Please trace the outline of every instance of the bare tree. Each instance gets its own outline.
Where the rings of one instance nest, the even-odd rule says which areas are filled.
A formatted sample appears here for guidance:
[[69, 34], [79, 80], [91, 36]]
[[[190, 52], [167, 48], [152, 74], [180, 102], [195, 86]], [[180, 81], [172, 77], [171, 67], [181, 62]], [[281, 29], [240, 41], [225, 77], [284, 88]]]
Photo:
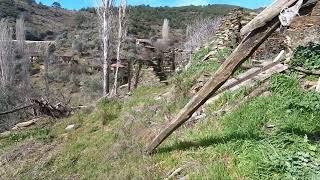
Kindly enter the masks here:
[[209, 42], [211, 40], [207, 37], [213, 37], [216, 33], [219, 28], [221, 23], [221, 17], [217, 17], [213, 19], [210, 18], [202, 19], [195, 21], [195, 23], [188, 25], [186, 31], [186, 41], [182, 47], [184, 51], [178, 56], [176, 61], [179, 65], [178, 69], [187, 68], [188, 68], [191, 62], [192, 58], [192, 54], [195, 50], [197, 48]]
[[18, 55], [19, 55], [23, 56], [25, 51], [25, 29], [24, 18], [22, 15], [20, 18], [16, 20], [16, 33], [17, 47], [17, 51]]
[[184, 45], [185, 50], [192, 51], [193, 51], [198, 47], [208, 42], [210, 39], [207, 38], [210, 37], [214, 36], [219, 27], [221, 23], [221, 18], [217, 17], [218, 18], [211, 19], [209, 18], [196, 21], [196, 23], [187, 26], [187, 33], [186, 31], [187, 40], [185, 44]]
[[163, 52], [161, 51], [166, 51], [170, 45], [170, 40], [169, 33], [170, 29], [169, 25], [169, 21], [168, 19], [164, 19], [163, 25], [162, 28], [162, 38], [160, 39], [154, 39], [156, 40], [151, 39], [152, 44], [158, 51]]
[[14, 70], [15, 63], [14, 62], [12, 34], [12, 31], [8, 24], [7, 20], [1, 20], [0, 23], [0, 87], [4, 87], [12, 84], [15, 75]]
[[168, 19], [164, 19], [162, 30], [162, 39], [166, 41], [169, 41], [169, 33], [170, 29], [169, 24], [169, 20]]
[[117, 58], [115, 75], [114, 82], [113, 91], [113, 95], [115, 95], [117, 94], [118, 84], [118, 79], [119, 67], [121, 62], [120, 56], [122, 48], [122, 44], [127, 34], [127, 19], [126, 15], [127, 5], [127, 0], [121, 0], [118, 12], [118, 35], [117, 54]]
[[24, 44], [26, 44], [25, 39], [25, 27], [24, 18], [22, 15], [20, 18], [16, 20], [16, 29], [17, 51], [17, 56], [19, 59], [21, 66], [21, 80], [22, 84], [21, 85], [27, 90], [31, 89], [30, 88], [30, 75], [29, 71], [30, 67], [30, 61], [27, 54], [28, 54], [28, 50], [26, 50], [27, 46]]
[[112, 30], [112, 22], [113, 14], [112, 7], [113, 9], [114, 0], [97, 0], [98, 7], [97, 5], [96, 9], [99, 19], [100, 31], [100, 35], [102, 40], [103, 46], [103, 96], [105, 96], [109, 93], [110, 75], [110, 41]]

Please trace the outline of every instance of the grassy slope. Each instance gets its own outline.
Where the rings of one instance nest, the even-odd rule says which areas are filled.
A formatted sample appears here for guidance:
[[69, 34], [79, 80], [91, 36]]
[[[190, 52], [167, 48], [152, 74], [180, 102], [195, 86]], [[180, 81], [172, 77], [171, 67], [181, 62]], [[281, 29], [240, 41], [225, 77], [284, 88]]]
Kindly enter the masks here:
[[[36, 177], [61, 178], [102, 179], [106, 177], [113, 179], [160, 179], [166, 177], [168, 173], [180, 167], [184, 167], [180, 174], [182, 176], [188, 175], [192, 179], [308, 179], [319, 177], [320, 153], [319, 147], [320, 125], [320, 95], [312, 92], [303, 92], [298, 86], [298, 82], [295, 76], [278, 75], [273, 77], [270, 89], [273, 93], [271, 97], [259, 97], [235, 111], [222, 117], [213, 117], [212, 112], [228, 102], [232, 102], [245, 96], [245, 90], [226, 95], [217, 102], [209, 107], [206, 119], [194, 124], [186, 125], [173, 134], [159, 149], [158, 153], [152, 156], [147, 156], [143, 154], [145, 146], [164, 124], [165, 119], [171, 119], [190, 98], [188, 91], [197, 78], [204, 73], [213, 73], [220, 63], [209, 61], [204, 65], [196, 61], [190, 69], [175, 77], [169, 86], [147, 87], [139, 87], [128, 100], [104, 102], [92, 114], [80, 113], [68, 119], [57, 123], [45, 131], [36, 129], [12, 135], [8, 138], [0, 140], [0, 154], [4, 154], [22, 143], [33, 141], [41, 142], [44, 146], [48, 144], [60, 144], [54, 149], [47, 153], [49, 158], [39, 158], [35, 167], [30, 158], [21, 159], [4, 167], [12, 167], [17, 170], [1, 174], [1, 166], [0, 171], [1, 177], [22, 177], [29, 179]], [[75, 132], [66, 133], [64, 129], [70, 123], [80, 124], [79, 128]], [[200, 59], [206, 50], [198, 52], [195, 59]], [[266, 128], [269, 124], [275, 128]]]

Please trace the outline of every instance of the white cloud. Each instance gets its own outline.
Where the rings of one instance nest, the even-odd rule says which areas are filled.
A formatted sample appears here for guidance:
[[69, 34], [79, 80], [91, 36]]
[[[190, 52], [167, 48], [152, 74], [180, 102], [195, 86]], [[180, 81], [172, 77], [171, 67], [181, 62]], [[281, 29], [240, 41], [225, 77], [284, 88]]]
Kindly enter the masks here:
[[193, 1], [189, 0], [175, 0], [174, 2], [176, 3], [173, 3], [177, 6], [181, 6], [192, 5], [205, 5], [209, 4], [209, 0], [191, 0]]

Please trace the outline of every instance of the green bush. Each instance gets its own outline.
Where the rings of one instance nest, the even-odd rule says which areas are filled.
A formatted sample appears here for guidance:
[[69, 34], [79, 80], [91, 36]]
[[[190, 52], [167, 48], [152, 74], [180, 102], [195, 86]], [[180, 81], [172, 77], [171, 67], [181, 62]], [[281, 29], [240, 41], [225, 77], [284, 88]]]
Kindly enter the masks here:
[[309, 70], [320, 69], [320, 44], [312, 43], [310, 43], [306, 46], [299, 46], [294, 52], [294, 56], [291, 62], [291, 65], [295, 66], [299, 66]]

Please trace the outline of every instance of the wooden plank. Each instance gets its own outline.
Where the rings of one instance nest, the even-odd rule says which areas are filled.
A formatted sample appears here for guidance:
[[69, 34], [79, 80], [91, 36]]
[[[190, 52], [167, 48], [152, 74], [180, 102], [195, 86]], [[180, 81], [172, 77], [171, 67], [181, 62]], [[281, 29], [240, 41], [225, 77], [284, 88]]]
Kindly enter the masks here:
[[283, 56], [285, 52], [283, 49], [272, 62], [264, 62], [262, 65], [262, 67], [253, 68], [235, 78], [229, 80], [221, 87], [217, 93], [220, 93], [237, 85], [249, 79], [254, 77], [263, 72], [275, 66], [280, 63], [280, 61]]
[[265, 9], [259, 14], [251, 21], [241, 29], [241, 35], [243, 36], [258, 28], [259, 28], [267, 24], [267, 22], [271, 21], [273, 19], [278, 16], [283, 9], [290, 6], [298, 0], [277, 0], [270, 6]]
[[147, 148], [146, 152], [150, 154], [173, 132], [191, 117], [194, 112], [200, 107], [221, 87], [243, 62], [248, 59], [263, 42], [279, 27], [280, 23], [277, 17], [272, 20], [264, 26], [253, 31], [245, 38], [228, 58], [213, 76], [205, 85], [190, 101], [180, 112], [177, 116], [166, 128], [161, 131], [159, 135], [155, 137], [151, 143]]
[[[270, 21], [274, 18], [278, 16], [283, 9], [289, 7], [299, 0], [276, 0], [272, 5], [268, 7], [259, 14], [251, 21], [241, 29], [240, 33], [243, 37], [244, 36], [254, 30], [265, 25], [266, 25], [266, 23]], [[309, 0], [305, 1], [302, 7], [303, 8], [312, 5], [316, 4], [319, 1], [317, 0]]]
[[229, 88], [224, 91], [222, 91], [208, 100], [205, 104], [211, 104], [222, 96], [226, 90], [233, 91], [235, 91], [241, 88], [245, 87], [249, 88], [254, 86], [258, 83], [256, 82], [262, 82], [268, 79], [274, 74], [282, 72], [288, 69], [288, 66], [281, 64], [277, 63], [279, 64], [276, 64], [272, 67], [264, 71], [262, 71], [253, 77], [249, 78], [248, 79], [237, 84]]

